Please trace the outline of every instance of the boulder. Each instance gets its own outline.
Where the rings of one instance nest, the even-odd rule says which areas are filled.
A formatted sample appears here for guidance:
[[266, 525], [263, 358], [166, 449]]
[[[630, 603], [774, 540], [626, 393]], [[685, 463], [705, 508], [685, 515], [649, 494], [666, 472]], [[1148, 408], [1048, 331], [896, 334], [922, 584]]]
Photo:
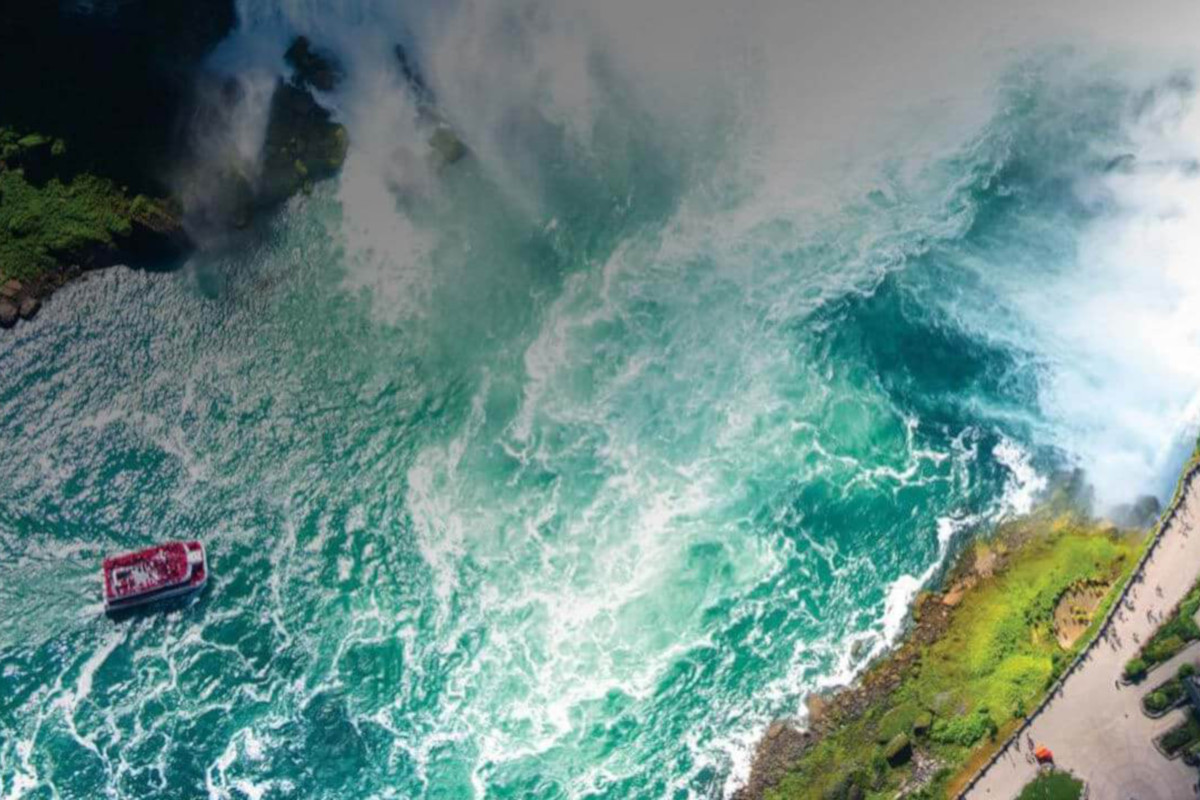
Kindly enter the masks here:
[[17, 321], [19, 313], [18, 307], [8, 300], [0, 300], [0, 328], [11, 328]]
[[903, 733], [898, 734], [884, 747], [883, 754], [889, 765], [893, 767], [897, 767], [906, 763], [912, 757], [912, 750], [911, 743], [908, 736]]
[[906, 734], [913, 730], [917, 720], [922, 714], [923, 710], [915, 704], [908, 703], [896, 706], [883, 715], [878, 722], [876, 730], [876, 741], [880, 744], [886, 744], [890, 742], [899, 734]]
[[40, 308], [41, 304], [37, 298], [30, 296], [25, 296], [20, 301], [18, 309], [21, 318], [28, 320], [32, 319], [36, 315]]
[[0, 297], [9, 300], [14, 300], [20, 295], [22, 288], [22, 284], [14, 278], [4, 282], [0, 287]]
[[283, 56], [294, 72], [294, 81], [302, 87], [306, 85], [324, 92], [332, 91], [342, 81], [343, 73], [339, 62], [329, 53], [316, 49], [305, 36], [297, 36]]

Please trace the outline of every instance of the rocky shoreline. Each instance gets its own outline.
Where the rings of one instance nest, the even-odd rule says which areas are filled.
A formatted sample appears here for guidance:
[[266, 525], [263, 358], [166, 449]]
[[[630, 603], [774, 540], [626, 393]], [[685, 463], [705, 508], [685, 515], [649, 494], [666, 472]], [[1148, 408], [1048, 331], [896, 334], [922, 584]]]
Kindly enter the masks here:
[[921, 593], [914, 605], [912, 626], [902, 643], [893, 651], [883, 656], [852, 684], [829, 695], [814, 695], [807, 698], [808, 726], [802, 730], [794, 722], [779, 720], [771, 724], [756, 748], [748, 782], [733, 794], [733, 800], [761, 800], [767, 790], [774, 787], [796, 764], [805, 752], [838, 727], [844, 720], [862, 716], [868, 709], [886, 699], [900, 684], [906, 671], [920, 659], [925, 648], [942, 637], [948, 628], [955, 602], [954, 593], [973, 573], [973, 566], [962, 564], [954, 570], [960, 577], [950, 582], [951, 589], [945, 592]]
[[[812, 796], [824, 800], [857, 800], [885, 789], [900, 796], [939, 797], [952, 794], [977, 759], [987, 756], [1034, 704], [1043, 681], [1060, 674], [1077, 648], [1055, 638], [1057, 613], [1081, 588], [1106, 586], [1105, 601], [1092, 610], [1088, 632], [1103, 615], [1143, 546], [1135, 544], [1135, 528], [1122, 528], [1078, 514], [1060, 497], [1029, 517], [1005, 523], [989, 537], [975, 541], [953, 559], [938, 590], [922, 592], [913, 604], [910, 628], [894, 649], [875, 660], [852, 684], [834, 692], [807, 698], [807, 727], [785, 719], [774, 722], [756, 746], [748, 782], [733, 794], [734, 800]], [[985, 672], [976, 674], [993, 637], [1032, 636], [1041, 642], [1033, 650], [1018, 648], [1011, 656], [1026, 665], [1034, 658], [1046, 659], [1037, 681], [1017, 681], [1019, 699], [1009, 708], [985, 708], [979, 699], [1007, 686], [1008, 679], [987, 677], [1004, 673], [1003, 657]], [[954, 728], [969, 720], [979, 724], [977, 732]], [[1043, 588], [1025, 598], [1020, 597], [1032, 583], [1041, 583]], [[970, 651], [973, 666], [954, 665]], [[1008, 620], [1017, 620], [1022, 631], [1007, 630]]]
[[[148, 26], [160, 39], [126, 65], [138, 90], [163, 97], [159, 108], [135, 115], [159, 134], [136, 144], [149, 154], [143, 163], [111, 136], [88, 125], [66, 125], [67, 109], [44, 109], [37, 94], [0, 113], [0, 208], [0, 248], [0, 328], [35, 317], [41, 303], [60, 287], [88, 271], [116, 264], [161, 267], [250, 226], [252, 220], [340, 172], [347, 154], [350, 134], [318, 97], [337, 90], [347, 73], [336, 55], [301, 35], [294, 37], [278, 63], [278, 76], [267, 110], [265, 141], [251, 163], [231, 144], [230, 116], [244, 97], [240, 76], [210, 72], [204, 58], [235, 29], [232, 0], [206, 0], [174, 12], [145, 0], [122, 0], [93, 6], [88, 13], [41, 9], [17, 18], [17, 26], [57, 31], [64, 40], [92, 42], [144, 35]], [[437, 110], [434, 94], [411, 55], [397, 44], [395, 64], [428, 132], [429, 155], [442, 167], [468, 155], [466, 146]], [[122, 107], [127, 87], [115, 80], [96, 88], [76, 67], [60, 67], [55, 80], [72, 91], [87, 90], [115, 95], [111, 103]], [[29, 121], [39, 119], [55, 127], [33, 131]], [[0, 58], [4, 64], [17, 60], [11, 51]]]

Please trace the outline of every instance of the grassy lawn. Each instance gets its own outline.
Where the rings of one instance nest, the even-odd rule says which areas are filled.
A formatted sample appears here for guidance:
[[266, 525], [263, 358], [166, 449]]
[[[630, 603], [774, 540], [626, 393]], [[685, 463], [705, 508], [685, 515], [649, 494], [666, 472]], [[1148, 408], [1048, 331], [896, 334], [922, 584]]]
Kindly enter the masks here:
[[[950, 797], [1042, 698], [1050, 685], [1093, 634], [1137, 560], [1146, 539], [1143, 534], [1104, 529], [1069, 515], [1054, 517], [1044, 514], [1002, 528], [992, 540], [975, 544], [962, 563], [994, 563], [996, 568], [985, 570], [952, 613], [943, 634], [922, 650], [903, 675], [898, 687], [860, 714], [844, 720], [807, 752], [798, 764], [767, 796], [773, 800], [796, 798], [891, 797], [912, 774], [911, 752], [919, 753], [922, 762], [937, 764], [934, 778], [915, 797]], [[1077, 587], [1100, 580], [1111, 587], [1093, 617], [1091, 629], [1068, 651], [1059, 645], [1053, 629], [1053, 613], [1058, 600]]]
[[1050, 771], [1041, 774], [1025, 787], [1016, 800], [1079, 800], [1083, 791], [1083, 783], [1069, 774], [1058, 771]]

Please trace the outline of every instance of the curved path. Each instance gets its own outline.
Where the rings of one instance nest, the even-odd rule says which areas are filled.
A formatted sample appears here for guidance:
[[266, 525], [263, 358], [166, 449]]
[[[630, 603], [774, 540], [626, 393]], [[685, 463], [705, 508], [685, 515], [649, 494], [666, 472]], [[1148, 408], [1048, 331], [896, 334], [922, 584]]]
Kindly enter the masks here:
[[1140, 687], [1122, 686], [1118, 682], [1124, 665], [1157, 626], [1157, 620], [1168, 614], [1190, 589], [1200, 573], [1200, 479], [1194, 471], [1187, 479], [1182, 498], [1120, 609], [1085, 657], [1027, 729], [1007, 744], [1001, 755], [964, 796], [970, 800], [1010, 800], [1037, 774], [1029, 754], [1029, 743], [1044, 744], [1053, 750], [1057, 764], [1089, 782], [1091, 800], [1184, 800], [1197, 797], [1198, 772], [1179, 761], [1167, 761], [1153, 747], [1152, 738], [1181, 721], [1184, 711], [1177, 710], [1156, 721], [1142, 715], [1139, 704], [1142, 695], [1169, 674], [1174, 661], [1196, 656], [1196, 646], [1154, 672]]

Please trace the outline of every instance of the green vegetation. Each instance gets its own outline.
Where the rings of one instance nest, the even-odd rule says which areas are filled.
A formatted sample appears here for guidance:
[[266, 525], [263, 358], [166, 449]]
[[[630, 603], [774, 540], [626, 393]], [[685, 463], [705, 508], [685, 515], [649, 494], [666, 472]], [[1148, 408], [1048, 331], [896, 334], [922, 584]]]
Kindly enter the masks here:
[[1198, 581], [1174, 610], [1171, 615], [1144, 644], [1136, 657], [1127, 662], [1124, 671], [1125, 679], [1134, 682], [1140, 682], [1153, 667], [1168, 660], [1181, 651], [1189, 642], [1200, 639], [1200, 630], [1195, 621], [1196, 614], [1200, 609], [1200, 581]]
[[1017, 800], [1079, 800], [1082, 795], [1084, 786], [1082, 782], [1065, 772], [1055, 770], [1044, 772], [1027, 785], [1018, 796]]
[[[891, 797], [912, 774], [911, 756], [918, 751], [941, 769], [916, 797], [951, 797], [1039, 701], [1078, 651], [1089, 641], [1136, 563], [1145, 542], [1144, 536], [1104, 529], [1070, 515], [1055, 518], [1046, 512], [1003, 528], [991, 542], [980, 542], [964, 555], [963, 564], [989, 566], [969, 571], [971, 586], [955, 609], [949, 609], [936, 597], [925, 598], [919, 608], [922, 626], [940, 614], [945, 628], [932, 638], [914, 634], [895, 656], [874, 667], [863, 683], [869, 687], [875, 673], [902, 665], [893, 689], [873, 695], [866, 708], [832, 719], [827, 732], [803, 756], [795, 768], [766, 796], [772, 800], [795, 798]], [[1110, 587], [1087, 632], [1069, 651], [1061, 647], [1054, 631], [1054, 610], [1059, 600], [1074, 587], [1097, 581]], [[910, 752], [902, 755], [901, 735]]]
[[36, 134], [21, 134], [10, 129], [0, 128], [0, 280], [14, 278], [24, 281], [32, 279], [53, 268], [64, 258], [78, 258], [98, 248], [114, 248], [119, 240], [131, 236], [137, 223], [161, 232], [174, 225], [173, 216], [163, 203], [140, 195], [131, 199], [122, 189], [110, 181], [87, 173], [66, 177], [55, 176], [40, 181], [32, 179], [30, 172], [54, 174], [54, 161], [66, 151], [66, 143]]
[[1190, 749], [1200, 743], [1200, 722], [1193, 711], [1189, 711], [1184, 722], [1161, 735], [1158, 739], [1158, 745], [1165, 754], [1171, 757]]
[[1186, 663], [1181, 665], [1176, 675], [1166, 681], [1144, 696], [1142, 701], [1143, 707], [1148, 713], [1158, 715], [1175, 706], [1185, 695], [1183, 680], [1196, 673], [1194, 664]]

